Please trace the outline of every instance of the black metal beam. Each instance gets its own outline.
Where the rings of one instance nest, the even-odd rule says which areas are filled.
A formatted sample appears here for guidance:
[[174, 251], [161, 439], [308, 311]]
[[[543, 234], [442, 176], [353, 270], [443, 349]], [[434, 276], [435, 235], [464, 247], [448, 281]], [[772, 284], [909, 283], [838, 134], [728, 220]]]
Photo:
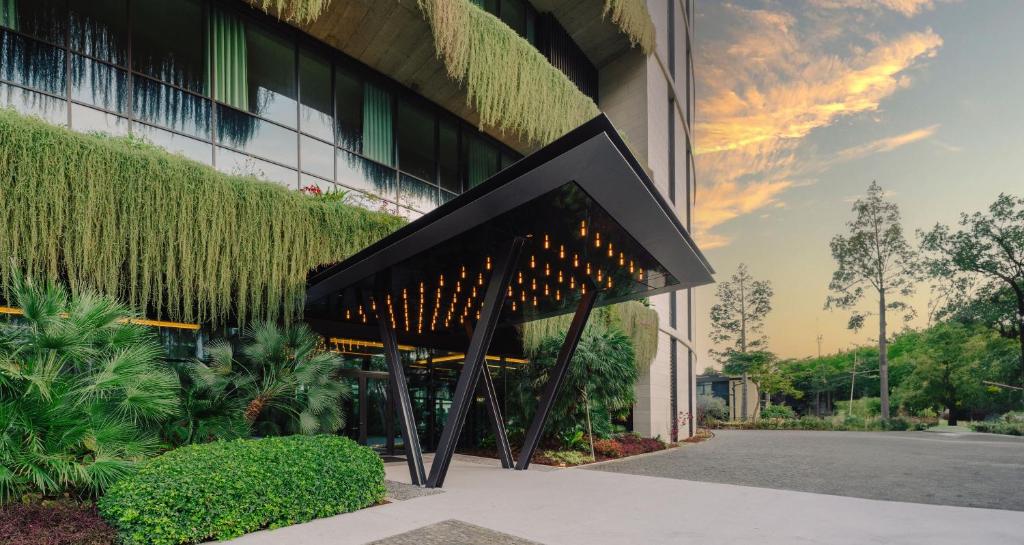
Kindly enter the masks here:
[[389, 370], [391, 392], [396, 398], [397, 412], [403, 438], [412, 484], [423, 485], [426, 481], [424, 464], [407, 383], [399, 354], [396, 335], [386, 308], [386, 289], [384, 281], [378, 281], [376, 293], [376, 314], [384, 350], [384, 354]]
[[496, 439], [496, 444], [503, 469], [510, 469], [514, 467], [514, 461], [512, 455], [511, 449], [493, 381], [489, 370], [485, 362], [482, 367], [480, 384], [484, 393], [484, 397]]
[[526, 470], [537, 447], [546, 421], [580, 340], [584, 328], [598, 296], [598, 290], [592, 289], [581, 298], [578, 306], [559, 353], [556, 363], [546, 384], [541, 398], [538, 403], [537, 411], [525, 438], [516, 466], [516, 470]]
[[505, 299], [505, 294], [524, 243], [525, 239], [516, 236], [510, 243], [508, 249], [497, 256], [485, 293], [480, 314], [466, 353], [465, 363], [460, 375], [444, 429], [432, 463], [427, 483], [428, 488], [442, 487], [443, 483], [472, 401], [473, 394], [480, 377], [480, 373]]

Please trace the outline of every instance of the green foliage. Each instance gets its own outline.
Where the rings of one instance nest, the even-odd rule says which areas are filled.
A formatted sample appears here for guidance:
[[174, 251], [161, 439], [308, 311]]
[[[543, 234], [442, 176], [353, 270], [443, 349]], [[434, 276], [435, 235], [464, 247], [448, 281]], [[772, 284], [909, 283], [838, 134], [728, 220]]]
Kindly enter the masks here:
[[24, 309], [24, 319], [0, 325], [0, 504], [30, 492], [54, 497], [66, 492], [93, 497], [133, 470], [137, 462], [160, 448], [154, 431], [161, 421], [177, 412], [179, 385], [175, 374], [160, 365], [161, 348], [145, 328], [127, 322], [133, 315], [122, 305], [86, 291], [71, 298], [65, 289], [56, 285], [37, 286], [15, 277], [10, 290], [13, 303]]
[[710, 314], [711, 327], [710, 338], [716, 345], [725, 345], [723, 350], [712, 350], [708, 352], [724, 364], [734, 352], [744, 354], [750, 351], [763, 350], [768, 342], [763, 332], [763, 324], [768, 313], [772, 310], [771, 299], [774, 294], [770, 281], [757, 280], [750, 274], [746, 265], [741, 263], [729, 280], [717, 283], [715, 296], [718, 301], [711, 307]]
[[772, 404], [774, 405], [769, 405], [762, 408], [760, 415], [762, 419], [789, 419], [796, 418], [796, 414], [792, 408], [783, 404]]
[[1010, 411], [1001, 417], [996, 419], [973, 423], [971, 428], [978, 432], [1009, 435], [1024, 436], [1024, 411]]
[[852, 414], [861, 418], [868, 418], [880, 416], [880, 398], [876, 397], [863, 397], [858, 399], [854, 399], [852, 403], [852, 413], [851, 410], [851, 402], [846, 400], [835, 402], [835, 414], [842, 415]]
[[729, 412], [724, 399], [707, 394], [698, 395], [696, 402], [697, 412], [697, 425], [703, 427], [710, 427], [711, 422], [728, 420], [729, 416]]
[[979, 278], [987, 282], [986, 291], [998, 294], [1003, 288], [1011, 291], [1004, 296], [1011, 301], [1016, 315], [1012, 320], [1015, 324], [1009, 329], [1016, 332], [1019, 350], [1016, 382], [1024, 387], [1024, 198], [1001, 194], [989, 207], [987, 213], [962, 214], [959, 221], [960, 229], [954, 231], [947, 226], [939, 224], [930, 231], [922, 234], [922, 247], [927, 253], [926, 267], [934, 278]]
[[619, 27], [629, 38], [632, 46], [639, 46], [646, 56], [653, 52], [656, 41], [655, 27], [646, 6], [644, 0], [604, 0], [603, 16], [608, 17], [610, 14], [610, 20]]
[[480, 125], [514, 133], [527, 145], [542, 145], [547, 144], [599, 114], [598, 106], [577, 88], [562, 72], [550, 64], [536, 48], [497, 18], [467, 0], [416, 0], [432, 30], [437, 54], [444, 63], [449, 77], [466, 87], [467, 101], [480, 116]]
[[548, 450], [543, 452], [543, 456], [557, 463], [561, 463], [572, 466], [585, 464], [593, 462], [595, 460], [589, 455], [576, 450], [570, 450], [556, 451]]
[[345, 417], [341, 402], [350, 395], [348, 386], [336, 376], [344, 362], [338, 355], [320, 348], [319, 337], [304, 324], [283, 327], [269, 322], [262, 322], [245, 329], [241, 339], [241, 358], [236, 358], [234, 348], [226, 342], [213, 343], [208, 349], [209, 359], [180, 366], [184, 387], [184, 405], [181, 417], [164, 428], [169, 440], [176, 444], [245, 437], [252, 431], [263, 435], [332, 433], [344, 427]]
[[981, 381], [986, 380], [1004, 382], [1014, 375], [1016, 353], [1013, 341], [1004, 338], [990, 330], [966, 326], [953, 322], [940, 324], [919, 333], [916, 345], [893, 361], [911, 367], [911, 371], [899, 384], [894, 393], [898, 405], [906, 411], [914, 412], [927, 408], [941, 407], [950, 410], [950, 424], [954, 425], [957, 418], [971, 412], [995, 412], [1012, 404], [1012, 393], [991, 389]]
[[[79, 134], [0, 109], [0, 219], [5, 227], [0, 233], [0, 282], [9, 283], [16, 269], [26, 270], [29, 277], [65, 280], [73, 294], [95, 290], [155, 316], [191, 322], [246, 323], [252, 318], [291, 319], [303, 308], [307, 271], [323, 264], [337, 262], [399, 228], [402, 219], [327, 200], [313, 198], [274, 184], [221, 173], [210, 168], [133, 140]], [[11, 299], [6, 290], [0, 296]]]
[[731, 351], [722, 369], [728, 374], [737, 375], [747, 374], [751, 380], [757, 384], [761, 393], [770, 396], [776, 394], [784, 394], [798, 399], [804, 394], [793, 386], [792, 377], [785, 367], [781, 366], [775, 355], [766, 351], [744, 352]]
[[251, 4], [268, 13], [272, 13], [282, 20], [302, 24], [313, 23], [327, 8], [332, 0], [248, 0]]
[[[657, 353], [659, 321], [657, 312], [640, 301], [630, 301], [623, 303], [606, 306], [594, 309], [586, 327], [587, 331], [597, 331], [611, 327], [619, 329], [629, 336], [635, 353], [635, 364], [640, 371], [649, 367]], [[572, 313], [522, 324], [521, 329], [524, 351], [531, 356], [536, 354], [542, 342], [551, 337], [565, 334], [572, 319]]]
[[115, 484], [99, 502], [100, 513], [120, 531], [126, 545], [171, 545], [232, 538], [264, 528], [275, 528], [356, 510], [381, 502], [385, 495], [383, 462], [373, 451], [349, 439], [336, 436], [320, 435], [226, 441], [181, 447], [150, 460], [134, 475]]
[[[614, 415], [631, 407], [634, 400], [634, 385], [638, 377], [632, 346], [628, 337], [617, 328], [587, 328], [583, 334], [546, 426], [544, 435], [557, 438], [586, 429], [588, 407], [594, 435], [605, 438], [613, 432], [612, 419]], [[511, 419], [515, 422], [528, 423], [535, 411], [537, 392], [541, 391], [555, 365], [556, 358], [566, 335], [562, 333], [546, 339], [542, 342], [532, 364], [518, 373], [510, 394], [513, 398]]]

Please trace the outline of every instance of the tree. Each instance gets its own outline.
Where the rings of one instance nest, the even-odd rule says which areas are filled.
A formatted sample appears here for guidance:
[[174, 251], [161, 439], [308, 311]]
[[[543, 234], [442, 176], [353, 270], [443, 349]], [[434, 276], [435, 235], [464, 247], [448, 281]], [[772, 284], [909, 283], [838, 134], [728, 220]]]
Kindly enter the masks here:
[[[709, 350], [709, 354], [724, 364], [728, 362], [734, 352], [745, 354], [749, 351], [763, 348], [767, 343], [767, 339], [763, 332], [764, 319], [771, 310], [771, 299], [774, 293], [770, 282], [757, 280], [749, 273], [746, 265], [741, 263], [729, 281], [719, 283], [716, 289], [717, 303], [713, 305], [710, 312], [711, 324], [710, 338], [714, 343], [726, 345], [722, 350]], [[742, 373], [742, 415], [745, 419], [748, 400], [748, 374]]]
[[[890, 415], [888, 364], [887, 312], [891, 310], [903, 311], [907, 320], [913, 315], [912, 309], [897, 297], [911, 295], [919, 277], [918, 256], [905, 239], [898, 206], [886, 200], [883, 190], [877, 182], [872, 182], [865, 197], [857, 200], [851, 209], [857, 217], [847, 223], [848, 234], [834, 236], [830, 244], [832, 256], [837, 265], [829, 285], [831, 293], [826, 300], [825, 308], [855, 309], [870, 288], [877, 296], [877, 302], [881, 412], [882, 419], [887, 420]], [[863, 327], [866, 317], [872, 314], [854, 310], [848, 323], [849, 328], [856, 331]]]
[[1004, 287], [1012, 292], [1016, 314], [1014, 321], [1020, 351], [1019, 366], [1019, 384], [1024, 387], [1024, 198], [1000, 194], [994, 203], [989, 206], [987, 213], [962, 214], [959, 221], [960, 229], [954, 231], [945, 225], [937, 224], [931, 231], [922, 234], [922, 248], [928, 252], [927, 269], [934, 277], [979, 276], [994, 285], [988, 289], [998, 291], [995, 285]]
[[764, 321], [768, 313], [772, 310], [771, 299], [774, 294], [770, 281], [758, 281], [750, 274], [746, 265], [741, 263], [729, 280], [718, 284], [716, 290], [717, 303], [712, 306], [710, 311], [711, 325], [710, 339], [715, 343], [725, 345], [724, 349], [717, 351], [711, 349], [708, 353], [724, 364], [730, 358], [730, 352], [736, 351], [742, 353], [763, 348], [768, 341], [763, 332]]
[[161, 445], [156, 433], [160, 422], [177, 413], [179, 384], [176, 375], [161, 364], [162, 348], [147, 328], [129, 322], [135, 315], [116, 301], [86, 292], [71, 298], [65, 288], [53, 285], [37, 286], [16, 278], [12, 283], [12, 302], [23, 309], [24, 316], [0, 326], [0, 505], [30, 492], [52, 497], [67, 493], [96, 497], [114, 482], [133, 470], [138, 462], [160, 450]]
[[733, 351], [729, 360], [722, 368], [728, 374], [749, 376], [758, 386], [765, 397], [765, 405], [770, 406], [772, 394], [784, 394], [798, 398], [802, 397], [802, 393], [794, 387], [792, 378], [781, 365], [775, 354], [767, 351], [756, 351], [744, 353]]

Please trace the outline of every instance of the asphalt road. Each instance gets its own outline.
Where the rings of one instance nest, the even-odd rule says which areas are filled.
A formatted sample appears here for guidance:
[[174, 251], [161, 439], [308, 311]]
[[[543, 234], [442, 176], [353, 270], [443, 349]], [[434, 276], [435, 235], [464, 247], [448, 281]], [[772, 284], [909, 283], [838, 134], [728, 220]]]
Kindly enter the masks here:
[[653, 455], [589, 466], [593, 470], [798, 491], [894, 501], [1024, 511], [1024, 439], [986, 434], [949, 434], [930, 432], [723, 431], [716, 432], [716, 437], [700, 444], [688, 445]]

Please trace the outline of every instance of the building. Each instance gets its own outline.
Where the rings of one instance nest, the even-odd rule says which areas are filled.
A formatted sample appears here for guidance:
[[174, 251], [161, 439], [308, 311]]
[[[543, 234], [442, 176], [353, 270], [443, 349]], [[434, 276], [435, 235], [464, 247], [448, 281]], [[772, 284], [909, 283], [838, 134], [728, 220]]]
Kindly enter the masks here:
[[[0, 103], [74, 129], [137, 137], [225, 172], [255, 175], [298, 190], [345, 191], [350, 201], [413, 219], [476, 185], [540, 146], [536, 131], [474, 108], [473, 82], [453, 80], [424, 6], [452, 6], [464, 1], [334, 0], [317, 16], [303, 17], [303, 1], [282, 2], [288, 13], [265, 13], [239, 0], [7, 0], [0, 7]], [[691, 136], [694, 85], [691, 46], [692, 2], [671, 0], [634, 1], [476, 0], [476, 4], [508, 26], [497, 29], [517, 47], [528, 45], [547, 61], [534, 70], [557, 70], [613, 121], [689, 230], [696, 187]], [[695, 364], [692, 293], [682, 292], [656, 296], [649, 302], [660, 317], [657, 355], [638, 383], [631, 425], [640, 434], [666, 438], [693, 433]], [[394, 441], [393, 422], [381, 378], [367, 355], [352, 377], [362, 386], [353, 404], [352, 433], [369, 442], [375, 436]], [[450, 380], [452, 368], [413, 377], [413, 401], [420, 411], [444, 413], [445, 401], [435, 383]], [[335, 346], [359, 358], [380, 348], [368, 339], [339, 339]], [[202, 338], [187, 330], [168, 333], [170, 347], [188, 354]], [[633, 25], [612, 22], [615, 8], [633, 8]], [[522, 359], [500, 353], [495, 361], [503, 369], [523, 363]], [[556, 103], [530, 105], [530, 109], [556, 116]], [[499, 49], [493, 63], [515, 62]]]
[[721, 399], [725, 402], [730, 422], [751, 419], [756, 420], [760, 418], [760, 392], [757, 383], [751, 380], [744, 381], [741, 377], [732, 377], [721, 375], [701, 375], [696, 378], [697, 396], [709, 396]]

